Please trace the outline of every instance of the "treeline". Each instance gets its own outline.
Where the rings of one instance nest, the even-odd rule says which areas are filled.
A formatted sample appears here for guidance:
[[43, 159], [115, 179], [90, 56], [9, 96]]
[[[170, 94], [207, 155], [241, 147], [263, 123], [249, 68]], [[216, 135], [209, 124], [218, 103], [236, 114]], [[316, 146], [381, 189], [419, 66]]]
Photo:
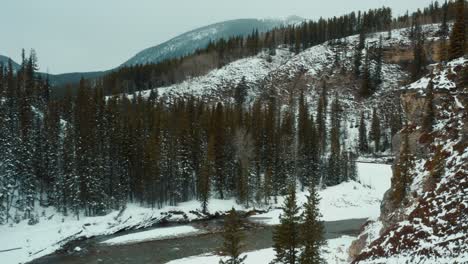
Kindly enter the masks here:
[[[130, 93], [169, 85], [180, 82], [188, 78], [203, 75], [213, 69], [221, 67], [237, 59], [255, 55], [263, 51], [273, 55], [278, 46], [285, 45], [292, 51], [297, 53], [312, 46], [328, 41], [358, 34], [367, 34], [382, 31], [389, 31], [395, 28], [410, 27], [416, 24], [439, 23], [444, 20], [451, 21], [456, 17], [456, 4], [452, 1], [442, 4], [436, 1], [422, 10], [418, 10], [411, 14], [407, 13], [396, 18], [392, 18], [392, 10], [388, 8], [371, 9], [366, 12], [353, 12], [342, 16], [326, 19], [322, 18], [316, 21], [308, 21], [301, 24], [278, 28], [261, 34], [256, 30], [246, 37], [237, 36], [212, 42], [205, 48], [183, 57], [168, 60], [155, 64], [137, 65], [121, 68], [101, 78], [93, 80], [93, 86], [102, 86], [105, 94]], [[67, 89], [58, 89], [62, 91]]]
[[[286, 187], [297, 181], [305, 187], [311, 179], [323, 185], [334, 185], [356, 177], [355, 154], [344, 145], [340, 102], [338, 96], [333, 100], [331, 116], [327, 117], [327, 94], [325, 89], [317, 106], [318, 114], [313, 117], [303, 96], [286, 108], [282, 107], [273, 99], [268, 102], [257, 101], [252, 105], [246, 105], [247, 87], [241, 84], [235, 87], [235, 103], [209, 105], [195, 98], [177, 100], [168, 103], [158, 99], [155, 93], [145, 100], [141, 96], [105, 98], [102, 89], [93, 89], [82, 79], [76, 98], [69, 95], [61, 101], [50, 101], [47, 82], [35, 76], [36, 60], [33, 52], [30, 58], [24, 58], [21, 70], [15, 73], [11, 66], [0, 71], [0, 161], [0, 222], [30, 218], [33, 223], [38, 216], [33, 212], [36, 205], [53, 206], [62, 213], [89, 216], [102, 214], [112, 209], [119, 209], [129, 201], [156, 208], [199, 198], [205, 211], [209, 197], [233, 198], [244, 205], [268, 203], [270, 198], [285, 194]], [[327, 130], [327, 118], [331, 120], [331, 128]]]

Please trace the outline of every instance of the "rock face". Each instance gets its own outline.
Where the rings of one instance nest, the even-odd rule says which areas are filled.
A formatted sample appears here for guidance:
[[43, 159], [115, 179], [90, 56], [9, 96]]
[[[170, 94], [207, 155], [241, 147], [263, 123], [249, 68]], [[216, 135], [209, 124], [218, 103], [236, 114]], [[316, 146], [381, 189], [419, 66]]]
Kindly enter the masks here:
[[[436, 65], [431, 74], [408, 86], [403, 90], [400, 97], [407, 123], [393, 141], [394, 149], [398, 157], [402, 149], [401, 138], [404, 133], [408, 136], [409, 148], [414, 157], [414, 162], [410, 172], [410, 178], [404, 203], [395, 206], [391, 199], [392, 188], [385, 194], [381, 207], [381, 214], [374, 232], [378, 232], [380, 236], [368, 245], [363, 246], [370, 232], [365, 230], [350, 248], [349, 253], [354, 263], [451, 263], [468, 261], [468, 116], [465, 103], [468, 99], [468, 88], [463, 83], [468, 65], [468, 58], [460, 58], [449, 63]], [[428, 101], [425, 96], [425, 90], [431, 77], [435, 82], [434, 96], [435, 122], [431, 133], [423, 132], [421, 127]]]

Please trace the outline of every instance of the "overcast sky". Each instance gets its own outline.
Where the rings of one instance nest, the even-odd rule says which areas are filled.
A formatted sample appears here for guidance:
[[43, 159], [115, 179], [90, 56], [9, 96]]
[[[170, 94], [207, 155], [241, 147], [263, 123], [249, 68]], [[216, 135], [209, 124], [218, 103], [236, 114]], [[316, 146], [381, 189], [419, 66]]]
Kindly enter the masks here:
[[21, 48], [29, 49], [34, 48], [38, 54], [41, 71], [48, 71], [52, 73], [105, 70], [119, 65], [144, 48], [156, 45], [187, 31], [202, 26], [230, 19], [249, 18], [284, 17], [295, 15], [307, 18], [327, 17], [347, 13], [351, 11], [386, 6], [392, 7], [396, 14], [426, 6], [432, 0], [228, 0], [70, 0], [0, 0], [0, 54], [12, 57], [15, 61], [19, 61]]

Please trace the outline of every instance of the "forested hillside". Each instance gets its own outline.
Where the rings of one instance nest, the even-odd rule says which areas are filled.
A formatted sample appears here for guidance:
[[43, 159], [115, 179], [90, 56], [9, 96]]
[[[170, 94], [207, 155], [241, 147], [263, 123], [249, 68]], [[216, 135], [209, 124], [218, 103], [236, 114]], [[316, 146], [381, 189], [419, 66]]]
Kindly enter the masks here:
[[[1, 70], [2, 143], [1, 222], [37, 219], [36, 207], [53, 206], [65, 214], [99, 215], [121, 207], [130, 201], [154, 207], [196, 199], [202, 200], [203, 208], [210, 194], [220, 198], [235, 197], [241, 203], [267, 203], [270, 196], [283, 194], [287, 184], [297, 179], [305, 187], [312, 176], [321, 185], [333, 185], [354, 177], [356, 156], [371, 153], [384, 153], [390, 149], [389, 140], [401, 126], [398, 105], [393, 103], [395, 82], [405, 82], [404, 66], [391, 61], [395, 47], [413, 50], [415, 58], [433, 54], [420, 48], [424, 40], [445, 38], [448, 33], [447, 24], [453, 7], [452, 3], [442, 7], [434, 6], [412, 15], [391, 20], [391, 10], [386, 8], [324, 20], [307, 22], [300, 26], [277, 29], [260, 35], [255, 33], [247, 37], [222, 40], [187, 58], [157, 64], [124, 68], [100, 82], [81, 80], [76, 97], [69, 95], [59, 101], [49, 99], [49, 83], [36, 74], [37, 60], [33, 50], [28, 59], [24, 53], [20, 70], [15, 71], [11, 65]], [[251, 86], [243, 77], [228, 85], [229, 93], [208, 100], [192, 94], [167, 98], [152, 90], [146, 98], [137, 95], [105, 98], [106, 90], [121, 91], [122, 85], [134, 80], [125, 90], [141, 90], [155, 85], [149, 79], [165, 84], [179, 81], [174, 79], [165, 82], [168, 71], [184, 73], [180, 68], [188, 59], [211, 54], [219, 55], [218, 67], [238, 58], [254, 55], [262, 51], [267, 62], [282, 54], [275, 49], [279, 45], [285, 45], [291, 50], [285, 62], [269, 70], [264, 79]], [[424, 59], [409, 68], [412, 78], [422, 75], [428, 60]], [[433, 26], [421, 27], [422, 23], [443, 20], [441, 30], [435, 32]], [[356, 33], [360, 36], [335, 40], [310, 48], [315, 44]], [[407, 30], [390, 30], [390, 28], [411, 25]], [[376, 36], [369, 33], [382, 30], [386, 32]], [[340, 85], [338, 80], [347, 80], [348, 86]], [[379, 104], [385, 104], [386, 108], [378, 111]]]

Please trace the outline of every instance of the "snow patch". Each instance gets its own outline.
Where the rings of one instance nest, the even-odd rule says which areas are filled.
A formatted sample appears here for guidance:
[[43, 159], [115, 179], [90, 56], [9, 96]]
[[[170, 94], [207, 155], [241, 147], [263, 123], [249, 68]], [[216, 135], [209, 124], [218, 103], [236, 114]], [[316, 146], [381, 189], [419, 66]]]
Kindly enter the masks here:
[[110, 239], [106, 240], [100, 243], [111, 245], [116, 245], [136, 243], [148, 241], [160, 240], [165, 239], [172, 238], [180, 236], [186, 236], [198, 234], [202, 234], [202, 231], [191, 226], [178, 226], [174, 227], [162, 228], [157, 228], [152, 230], [139, 232], [120, 236]]

